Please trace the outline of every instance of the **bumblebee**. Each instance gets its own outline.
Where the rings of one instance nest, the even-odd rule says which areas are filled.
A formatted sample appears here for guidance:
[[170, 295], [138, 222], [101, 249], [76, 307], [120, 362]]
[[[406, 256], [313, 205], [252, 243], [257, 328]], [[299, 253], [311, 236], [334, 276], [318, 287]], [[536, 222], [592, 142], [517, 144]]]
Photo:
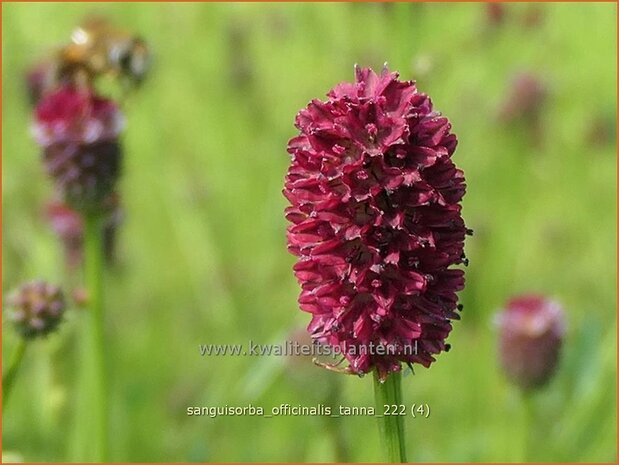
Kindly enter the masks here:
[[70, 82], [80, 86], [91, 86], [94, 80], [100, 76], [111, 76], [120, 80], [123, 85], [130, 86], [137, 86], [142, 82], [149, 68], [151, 59], [148, 47], [143, 39], [113, 27], [108, 21], [100, 17], [92, 17], [85, 21], [71, 33], [71, 42], [58, 51], [56, 63], [56, 79], [60, 82]]

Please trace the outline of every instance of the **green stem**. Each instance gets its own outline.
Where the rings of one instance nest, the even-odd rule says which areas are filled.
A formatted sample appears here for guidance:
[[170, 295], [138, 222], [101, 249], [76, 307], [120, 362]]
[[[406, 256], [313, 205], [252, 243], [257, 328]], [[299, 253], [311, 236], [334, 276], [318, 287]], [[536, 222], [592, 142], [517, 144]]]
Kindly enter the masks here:
[[522, 462], [527, 462], [531, 459], [532, 445], [532, 440], [534, 436], [533, 431], [535, 427], [535, 409], [532, 397], [532, 392], [524, 390], [521, 394], [523, 406], [523, 434], [522, 441], [523, 439], [522, 452]]
[[[404, 416], [400, 414], [400, 406], [402, 405], [401, 384], [401, 373], [391, 373], [384, 382], [380, 381], [377, 370], [374, 370], [374, 388], [377, 413], [379, 420], [379, 427], [381, 434], [384, 448], [386, 452], [387, 462], [392, 463], [407, 463], [404, 438]], [[391, 415], [382, 415], [385, 413], [391, 413]]]
[[103, 231], [101, 217], [97, 215], [85, 215], [84, 249], [85, 277], [89, 297], [88, 328], [85, 339], [88, 354], [87, 359], [90, 366], [91, 381], [90, 405], [88, 411], [81, 413], [92, 418], [94, 428], [90, 446], [91, 452], [96, 461], [107, 462], [108, 446], [107, 373], [104, 317], [103, 306], [103, 288], [104, 268], [103, 245]]
[[27, 341], [21, 337], [6, 371], [2, 377], [2, 407], [5, 408], [15, 380], [25, 353], [27, 345]]

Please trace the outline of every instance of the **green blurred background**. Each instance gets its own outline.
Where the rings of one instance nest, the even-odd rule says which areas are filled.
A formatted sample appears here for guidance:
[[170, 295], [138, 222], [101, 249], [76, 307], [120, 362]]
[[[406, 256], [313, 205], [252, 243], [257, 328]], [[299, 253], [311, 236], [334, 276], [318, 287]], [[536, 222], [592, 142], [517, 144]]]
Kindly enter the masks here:
[[[3, 292], [34, 276], [67, 283], [62, 250], [41, 211], [52, 190], [40, 164], [38, 150], [28, 133], [31, 115], [22, 78], [29, 65], [70, 38], [70, 31], [89, 13], [103, 13], [119, 26], [145, 36], [155, 53], [154, 67], [144, 86], [126, 102], [125, 173], [121, 186], [126, 218], [120, 230], [118, 261], [107, 277], [108, 352], [112, 365], [112, 461], [382, 461], [374, 417], [360, 416], [327, 420], [319, 417], [187, 417], [187, 406], [259, 405], [269, 409], [282, 403], [314, 405], [328, 398], [344, 405], [373, 405], [372, 380], [327, 373], [305, 360], [250, 357], [199, 357], [199, 343], [278, 343], [310, 320], [295, 304], [299, 290], [291, 271], [295, 259], [286, 252], [282, 186], [287, 164], [286, 141], [295, 134], [293, 117], [311, 98], [321, 98], [337, 82], [352, 79], [354, 63], [380, 68], [385, 61], [432, 96], [435, 106], [450, 118], [460, 143], [454, 159], [465, 171], [468, 187], [463, 214], [476, 235], [467, 240], [467, 288], [461, 295], [466, 310], [448, 340], [454, 348], [431, 367], [404, 378], [404, 401], [429, 404], [430, 418], [406, 418], [409, 461], [616, 461], [616, 4], [504, 4], [501, 19], [482, 4], [101, 4], [2, 4], [2, 93]], [[60, 332], [30, 347], [3, 420], [4, 460], [67, 461], [84, 440], [72, 430], [75, 381], [79, 363], [75, 346], [79, 310], [72, 310]], [[493, 315], [511, 295], [534, 290], [562, 301], [570, 322], [558, 376], [533, 398], [532, 441], [525, 452], [526, 421], [519, 395], [498, 370]], [[514, 75], [533, 72], [546, 89], [535, 117], [516, 115], [506, 122], [499, 118], [512, 92]], [[8, 323], [3, 330], [3, 361], [8, 360], [17, 339]]]

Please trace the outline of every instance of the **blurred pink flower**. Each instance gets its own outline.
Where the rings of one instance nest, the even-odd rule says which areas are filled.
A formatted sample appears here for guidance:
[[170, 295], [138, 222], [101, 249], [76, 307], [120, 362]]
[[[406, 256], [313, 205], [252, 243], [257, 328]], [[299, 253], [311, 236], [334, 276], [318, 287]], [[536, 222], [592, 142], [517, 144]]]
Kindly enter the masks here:
[[99, 209], [106, 199], [113, 191], [120, 172], [121, 150], [118, 138], [123, 126], [123, 117], [117, 106], [110, 100], [102, 98], [87, 90], [79, 90], [66, 86], [45, 96], [36, 107], [34, 123], [32, 129], [34, 138], [43, 149], [44, 163], [47, 171], [55, 181], [66, 202], [78, 211]]
[[542, 386], [548, 381], [556, 370], [565, 331], [565, 318], [563, 310], [557, 302], [538, 295], [525, 295], [511, 299], [497, 318], [499, 329], [500, 359], [502, 366], [510, 380], [522, 388], [528, 389]]

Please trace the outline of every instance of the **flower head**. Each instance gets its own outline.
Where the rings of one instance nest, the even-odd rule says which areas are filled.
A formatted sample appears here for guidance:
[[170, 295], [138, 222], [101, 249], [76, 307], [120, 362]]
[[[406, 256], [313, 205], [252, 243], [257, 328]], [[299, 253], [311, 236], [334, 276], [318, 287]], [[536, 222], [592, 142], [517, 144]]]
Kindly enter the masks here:
[[503, 311], [499, 314], [497, 320], [499, 329], [500, 360], [504, 370], [509, 378], [516, 384], [525, 389], [535, 388], [543, 385], [551, 378], [558, 364], [561, 347], [565, 331], [565, 317], [561, 306], [556, 302], [537, 295], [524, 295], [510, 300]]
[[23, 285], [8, 297], [9, 316], [22, 336], [26, 338], [32, 338], [46, 335], [55, 330], [62, 320], [65, 308], [65, 300], [61, 288], [42, 281], [33, 281]]
[[100, 209], [106, 198], [113, 191], [120, 172], [121, 150], [118, 138], [123, 126], [123, 118], [118, 108], [112, 101], [99, 97], [89, 90], [79, 90], [70, 86], [65, 86], [45, 96], [36, 107], [33, 135], [38, 143], [43, 149], [44, 161], [47, 172], [51, 175], [70, 206], [80, 211]]
[[308, 330], [313, 338], [339, 348], [349, 363], [347, 371], [361, 375], [377, 368], [382, 379], [401, 368], [401, 363], [419, 363], [427, 367], [435, 360], [433, 356], [449, 348], [445, 341], [451, 329], [450, 320], [459, 318], [456, 292], [464, 287], [463, 271], [451, 266], [465, 262], [463, 251], [466, 229], [461, 214], [460, 201], [465, 191], [464, 174], [450, 161], [457, 142], [448, 119], [434, 111], [431, 100], [410, 81], [400, 81], [385, 68], [380, 76], [369, 69], [356, 69], [355, 83], [342, 83], [329, 92], [327, 101], [314, 100], [297, 115], [296, 122], [300, 135], [290, 140], [288, 148], [293, 160], [286, 176], [284, 193], [292, 205], [287, 208], [289, 250], [300, 258], [293, 269], [302, 289], [299, 301], [301, 309], [313, 315]]

